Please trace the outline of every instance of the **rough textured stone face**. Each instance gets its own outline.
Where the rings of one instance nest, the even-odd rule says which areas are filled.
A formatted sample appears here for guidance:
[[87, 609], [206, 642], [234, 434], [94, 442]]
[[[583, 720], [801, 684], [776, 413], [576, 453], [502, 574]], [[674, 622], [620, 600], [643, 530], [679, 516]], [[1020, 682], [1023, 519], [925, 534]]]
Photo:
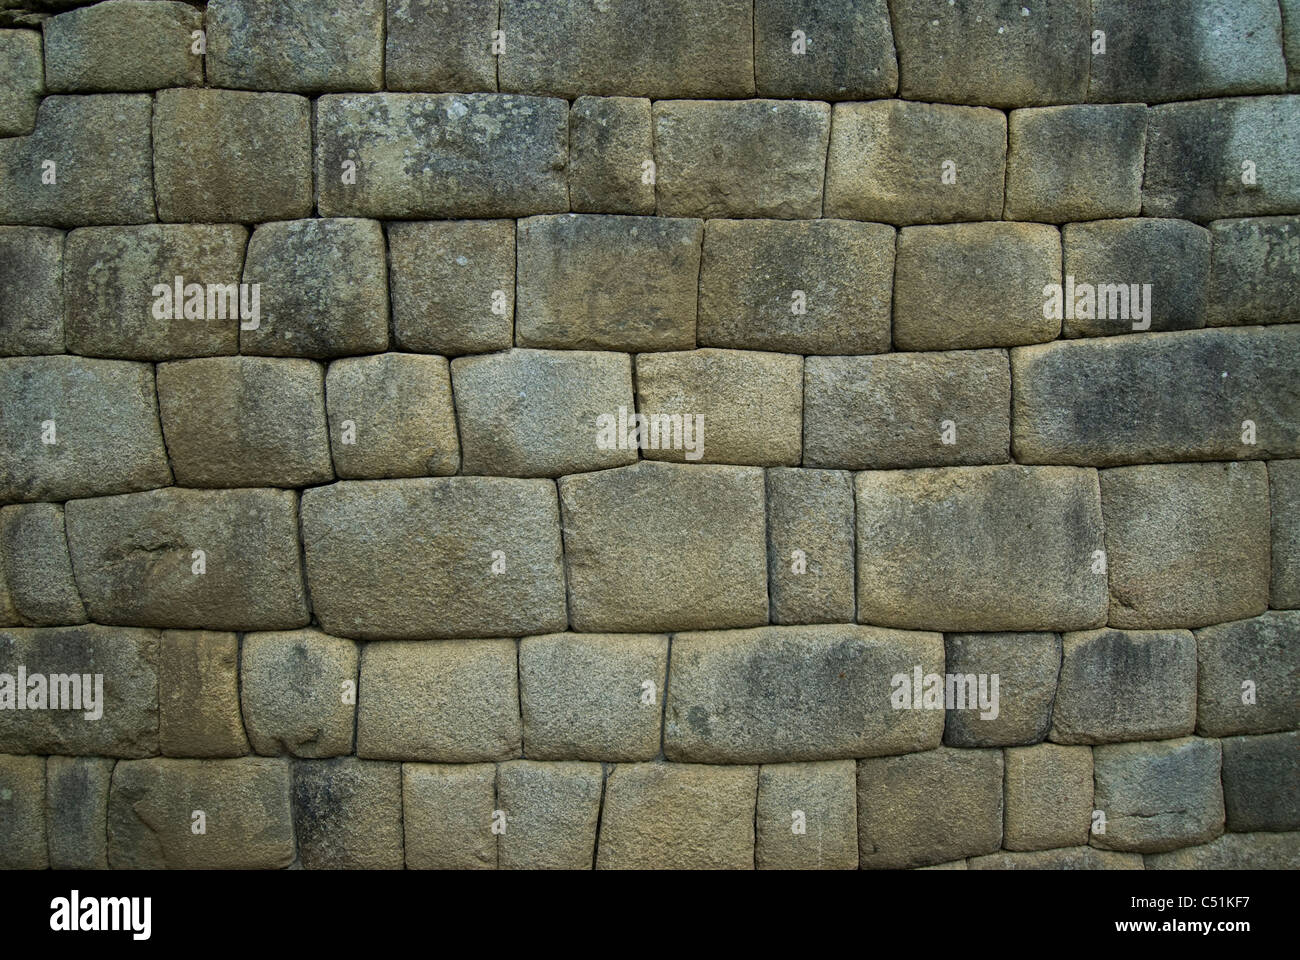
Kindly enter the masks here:
[[936, 104], [910, 103], [898, 99], [835, 105], [826, 174], [826, 216], [905, 224], [998, 219], [1002, 213], [1007, 136], [1007, 117], [997, 110]]
[[1291, 609], [1300, 608], [1300, 460], [1294, 461], [1272, 461], [1267, 466], [1271, 498], [1272, 556], [1272, 575], [1270, 591], [1270, 605], [1274, 608]]
[[[1102, 625], [1106, 614], [1106, 577], [1092, 570], [1103, 539], [1101, 505], [1094, 471], [1065, 468], [961, 467], [929, 471], [886, 471], [859, 473], [856, 478], [858, 622], [913, 629], [1001, 631], [1043, 629], [1086, 629]], [[1013, 597], [1002, 588], [1008, 580], [1023, 585]]]
[[1156, 743], [1130, 743], [1097, 746], [1093, 751], [1094, 781], [1094, 807], [1106, 814], [1106, 833], [1094, 832], [1089, 843], [1099, 848], [1146, 853], [1157, 853], [1212, 840], [1224, 831], [1224, 802], [1220, 779], [1221, 753], [1219, 741], [1187, 738]]
[[[948, 709], [943, 742], [948, 746], [969, 747], [1020, 746], [1039, 742], [1048, 735], [1062, 658], [1061, 639], [1056, 633], [956, 633], [945, 635], [945, 672], [958, 678], [958, 688], [967, 696], [966, 709]], [[996, 717], [990, 709], [978, 709], [980, 674], [986, 676], [987, 701], [992, 701], [992, 676], [998, 676]], [[970, 703], [969, 675], [975, 676], [975, 704]]]
[[295, 761], [292, 770], [293, 821], [299, 861], [304, 869], [402, 869], [404, 862], [402, 812], [402, 765], [342, 757], [330, 760]]
[[768, 578], [772, 622], [783, 624], [853, 621], [855, 609], [854, 586], [854, 507], [851, 475], [842, 471], [774, 468], [766, 471], [766, 494], [768, 537]]
[[754, 818], [757, 795], [758, 768], [751, 766], [708, 766], [692, 764], [650, 763], [618, 765], [608, 775], [597, 850], [597, 869], [753, 869], [755, 847]]
[[590, 870], [593, 865], [603, 787], [602, 767], [594, 763], [536, 763], [526, 759], [502, 763], [498, 769], [497, 798], [505, 817], [505, 832], [498, 836], [498, 866], [503, 869], [523, 869]]
[[299, 631], [248, 633], [243, 639], [240, 664], [242, 709], [253, 750], [262, 755], [286, 755], [315, 759], [344, 755], [353, 751], [359, 655], [356, 643], [308, 629]]
[[491, 831], [496, 800], [496, 765], [487, 763], [450, 765], [407, 763], [402, 765], [402, 800], [406, 866], [411, 869], [496, 869], [498, 858], [496, 837]]
[[307, 491], [303, 496], [302, 528], [307, 574], [316, 615], [326, 633], [363, 639], [506, 636], [560, 630], [566, 627], [565, 585], [555, 487], [550, 481], [497, 478], [449, 478], [441, 479], [346, 482]]
[[0, 869], [11, 870], [23, 869], [42, 870], [50, 867], [46, 838], [46, 759], [42, 757], [0, 755], [0, 826]]
[[836, 100], [867, 100], [896, 93], [898, 74], [888, 7], [885, 0], [872, 0], [834, 5], [819, 4], [810, 0], [758, 0], [754, 6], [754, 48], [757, 91], [759, 96]]
[[1032, 746], [1010, 748], [1005, 751], [1005, 832], [1003, 844], [1008, 850], [1044, 850], [1087, 844], [1092, 816], [1093, 767], [1092, 750], [1083, 746], [1065, 746], [1043, 743]]
[[1211, 626], [1195, 631], [1198, 661], [1197, 682], [1197, 732], [1203, 736], [1218, 737], [1239, 734], [1259, 734], [1300, 728], [1300, 612], [1269, 611], [1259, 617]]
[[[943, 672], [943, 640], [939, 634], [882, 630], [872, 627], [827, 625], [675, 634], [671, 659], [664, 748], [668, 760], [705, 763], [739, 763], [816, 760], [874, 756], [925, 750], [939, 746], [943, 731], [943, 710], [900, 709], [897, 689], [911, 686], [913, 670], [918, 664], [923, 674]], [[808, 690], [821, 691], [817, 698], [809, 698]]]
[[518, 226], [518, 296], [516, 341], [519, 346], [566, 349], [653, 350], [689, 349], [695, 346], [698, 277], [703, 228], [700, 220], [611, 216], [569, 215], [523, 219]]
[[1207, 321], [1210, 326], [1291, 322], [1293, 314], [1291, 294], [1300, 284], [1300, 217], [1265, 217], [1222, 220], [1209, 225], [1213, 243]]
[[49, 867], [58, 870], [102, 870], [108, 868], [106, 830], [108, 800], [114, 761], [108, 758], [50, 756], [46, 762], [46, 823], [48, 831]]
[[654, 177], [649, 173], [653, 166], [654, 147], [651, 131], [651, 104], [648, 99], [625, 97], [580, 97], [573, 103], [570, 114], [570, 164], [569, 189], [572, 210], [584, 213], [653, 214], [655, 207]]
[[1004, 852], [969, 858], [968, 868], [974, 870], [1140, 870], [1144, 869], [1144, 859], [1141, 855], [1099, 850], [1085, 846], [1041, 851]]
[[37, 626], [85, 623], [86, 615], [74, 579], [66, 541], [63, 508], [55, 504], [40, 503], [0, 508], [0, 553], [3, 557], [3, 573], [10, 602], [20, 622], [28, 626]]
[[895, 231], [884, 225], [841, 220], [784, 221], [780, 220], [711, 220], [706, 222], [700, 267], [698, 339], [701, 345], [794, 353], [837, 354], [880, 353], [889, 349], [890, 302], [894, 263]]
[[325, 0], [298, 0], [290, 5], [273, 0], [213, 0], [208, 4], [205, 18], [208, 41], [206, 64], [208, 80], [213, 86], [241, 89], [306, 92], [379, 90], [383, 85], [385, 0], [361, 0], [340, 4]]
[[642, 462], [628, 467], [559, 479], [558, 486], [562, 508], [571, 623], [579, 631], [646, 631], [758, 626], [768, 621], [763, 473], [758, 468]]
[[203, 14], [189, 3], [134, 0], [112, 0], [72, 10], [49, 19], [43, 26], [46, 87], [52, 92], [111, 92], [148, 91], [169, 87], [202, 86], [204, 78], [204, 57], [193, 52], [191, 34], [203, 28]]
[[1227, 829], [1235, 832], [1300, 830], [1300, 732], [1293, 731], [1254, 737], [1235, 737], [1222, 740], [1223, 782]]
[[240, 709], [240, 644], [234, 633], [168, 630], [162, 633], [158, 661], [159, 741], [162, 754], [175, 757], [240, 757], [250, 752]]
[[40, 98], [44, 90], [42, 44], [42, 34], [33, 30], [0, 30], [0, 75], [5, 81], [0, 87], [0, 136], [6, 137], [27, 135], [32, 132], [36, 122]]
[[755, 868], [760, 869], [856, 869], [858, 864], [856, 789], [856, 765], [850, 760], [766, 765], [760, 767], [757, 798]]
[[601, 443], [601, 417], [617, 422], [619, 410], [634, 411], [631, 358], [619, 353], [520, 349], [484, 356], [458, 358], [451, 364], [464, 451], [463, 473], [522, 477], [557, 476], [625, 465], [637, 461], [637, 447], [617, 443]]
[[492, 32], [498, 28], [498, 0], [387, 0], [384, 69], [386, 88], [397, 91], [495, 91], [497, 87], [497, 62], [491, 51]]
[[0, 227], [0, 355], [35, 355], [61, 352], [64, 348], [63, 310], [63, 234], [56, 230], [37, 227]]
[[1249, 463], [1173, 464], [1117, 468], [1101, 472], [1102, 509], [1105, 520], [1106, 558], [1110, 584], [1110, 625], [1123, 628], [1198, 627], [1256, 616], [1267, 608], [1269, 581], [1269, 495], [1264, 463]]
[[1300, 870], [1300, 836], [1296, 833], [1229, 833], [1207, 843], [1165, 853], [1145, 855], [1144, 859], [1148, 869], [1159, 870], [1177, 869], [1196, 870]]

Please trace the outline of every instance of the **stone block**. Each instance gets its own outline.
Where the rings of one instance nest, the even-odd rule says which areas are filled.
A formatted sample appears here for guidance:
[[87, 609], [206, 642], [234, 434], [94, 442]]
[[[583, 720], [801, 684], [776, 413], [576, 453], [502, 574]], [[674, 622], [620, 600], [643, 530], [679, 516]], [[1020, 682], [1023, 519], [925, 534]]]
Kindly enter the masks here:
[[626, 97], [580, 97], [573, 103], [570, 114], [570, 163], [569, 190], [573, 211], [583, 213], [632, 214], [652, 215], [655, 210], [654, 177], [649, 174], [653, 166], [654, 147], [651, 131], [651, 105], [649, 99]]
[[1272, 572], [1270, 591], [1270, 605], [1274, 608], [1291, 609], [1300, 608], [1300, 461], [1272, 461], [1267, 466], [1270, 487], [1271, 513]]
[[1032, 746], [1010, 748], [1005, 751], [1005, 812], [1003, 845], [1009, 850], [1033, 851], [1079, 845], [1087, 849], [1092, 816], [1093, 767], [1092, 752], [1088, 747], [1042, 743]]
[[766, 764], [760, 767], [757, 793], [755, 869], [856, 869], [858, 864], [856, 764], [851, 760], [807, 763]]
[[887, 0], [852, 0], [848, 3], [828, 5], [806, 0], [758, 0], [754, 7], [754, 42], [755, 74], [759, 96], [833, 100], [868, 100], [895, 94], [898, 84], [898, 72]]
[[1300, 217], [1266, 217], [1223, 220], [1209, 224], [1212, 241], [1212, 267], [1209, 283], [1208, 324], [1214, 326], [1291, 322], [1294, 316], [1293, 293], [1300, 285]]
[[782, 624], [797, 624], [853, 621], [855, 612], [854, 583], [854, 508], [851, 476], [845, 471], [775, 468], [766, 471], [766, 498], [768, 541], [768, 579], [772, 622]]
[[1165, 853], [1145, 855], [1144, 859], [1149, 869], [1164, 870], [1176, 869], [1201, 870], [1300, 870], [1300, 833], [1228, 833], [1203, 845], [1193, 846]]
[[522, 869], [589, 870], [593, 867], [603, 788], [602, 766], [595, 763], [540, 763], [527, 760], [516, 760], [501, 764], [498, 771], [498, 803], [505, 816], [505, 832], [498, 836], [499, 867], [503, 869]]
[[1300, 90], [1300, 4], [1295, 0], [1279, 0], [1282, 13], [1284, 36], [1284, 54], [1287, 65], [1288, 77], [1288, 90], [1293, 91]]
[[203, 13], [188, 3], [135, 0], [112, 0], [78, 8], [52, 17], [42, 24], [45, 50], [45, 83], [50, 92], [133, 92], [172, 87], [201, 86], [204, 81], [204, 56], [193, 51], [192, 33], [203, 28]]
[[111, 777], [115, 762], [112, 758], [50, 756], [46, 765], [46, 826], [48, 834], [49, 866], [57, 870], [102, 870], [108, 868], [106, 827]]
[[240, 708], [240, 648], [237, 636], [232, 633], [166, 630], [162, 634], [158, 659], [159, 740], [161, 753], [166, 756], [203, 758], [244, 756], [250, 752]]
[[1225, 738], [1222, 742], [1222, 774], [1227, 829], [1236, 832], [1300, 830], [1300, 732], [1293, 731], [1258, 736]]
[[1124, 853], [1101, 850], [1085, 846], [1048, 850], [1016, 852], [1002, 852], [970, 858], [968, 868], [974, 870], [1131, 870], [1144, 870], [1144, 859], [1140, 854]]
[[492, 34], [499, 25], [499, 0], [387, 0], [384, 69], [387, 89], [397, 91], [495, 91], [497, 87], [497, 59], [492, 53]]
[[64, 237], [60, 231], [38, 227], [0, 227], [0, 355], [33, 355], [57, 353], [64, 351], [63, 249]]
[[57, 504], [40, 503], [23, 505], [13, 505], [0, 509], [0, 552], [9, 599], [20, 622], [27, 626], [41, 626], [85, 623], [86, 615], [73, 575], [65, 533], [63, 508]]
[[1219, 741], [1190, 738], [1149, 743], [1106, 744], [1093, 748], [1094, 784], [1094, 807], [1106, 815], [1105, 832], [1093, 832], [1090, 842], [1092, 846], [1129, 852], [1158, 853], [1211, 840], [1223, 832], [1224, 804], [1220, 778], [1221, 754]]
[[[954, 690], [954, 708], [948, 710], [944, 735], [945, 745], [959, 747], [1020, 746], [1039, 742], [1048, 735], [1062, 658], [1061, 639], [1056, 633], [956, 633], [945, 636], [945, 673], [957, 678]], [[996, 715], [991, 709], [978, 709], [979, 679], [982, 673], [986, 678], [987, 701], [993, 702], [993, 676], [997, 677]], [[959, 690], [966, 699], [964, 709], [956, 707], [956, 696]], [[969, 699], [971, 674], [975, 682], [975, 703]]]
[[1300, 611], [1273, 611], [1254, 618], [1206, 627], [1195, 631], [1198, 661], [1197, 680], [1197, 733], [1209, 737], [1270, 733], [1300, 727]]
[[359, 653], [355, 642], [328, 636], [312, 628], [298, 631], [249, 633], [243, 637], [240, 696], [252, 748], [259, 754], [276, 756], [285, 754], [302, 758], [325, 758], [352, 753], [354, 745]]
[[35, 30], [0, 30], [0, 98], [0, 137], [24, 136], [31, 133], [35, 126], [40, 98], [44, 91], [42, 34]]
[[299, 862], [304, 869], [402, 869], [404, 865], [402, 810], [402, 765], [342, 757], [329, 760], [302, 760], [294, 762], [292, 770], [293, 817]]
[[402, 764], [402, 799], [406, 866], [410, 869], [496, 869], [498, 860], [497, 837], [491, 832], [496, 806], [496, 765], [490, 763], [441, 765], [417, 763]]
[[7, 871], [20, 869], [43, 870], [50, 866], [48, 855], [45, 811], [46, 799], [46, 757], [0, 756], [0, 868]]

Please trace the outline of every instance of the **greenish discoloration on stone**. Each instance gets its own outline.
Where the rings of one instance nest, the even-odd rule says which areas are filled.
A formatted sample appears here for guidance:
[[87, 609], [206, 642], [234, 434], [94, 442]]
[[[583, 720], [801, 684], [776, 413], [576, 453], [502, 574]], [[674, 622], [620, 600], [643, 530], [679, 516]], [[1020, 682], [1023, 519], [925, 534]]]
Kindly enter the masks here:
[[1300, 217], [1265, 217], [1216, 221], [1210, 225], [1213, 244], [1207, 323], [1212, 326], [1293, 322], [1295, 318], [1294, 291], [1300, 288]]
[[192, 51], [192, 33], [203, 28], [203, 13], [188, 3], [135, 0], [111, 0], [79, 8], [50, 18], [43, 25], [46, 85], [51, 92], [120, 92], [149, 91], [170, 87], [202, 86], [204, 78], [204, 57]]
[[1094, 807], [1106, 814], [1106, 831], [1092, 833], [1090, 844], [1098, 848], [1143, 853], [1157, 853], [1212, 840], [1224, 831], [1224, 802], [1220, 779], [1221, 753], [1219, 741], [1196, 738], [1186, 738], [1152, 743], [1127, 743], [1094, 747]]
[[49, 866], [57, 870], [102, 870], [108, 868], [106, 826], [111, 777], [115, 762], [110, 758], [50, 756], [46, 766], [46, 824], [48, 831]]
[[387, 89], [395, 91], [497, 91], [497, 59], [492, 53], [492, 34], [499, 22], [498, 0], [387, 0], [384, 70]]
[[814, 0], [756, 0], [754, 30], [755, 71], [759, 96], [836, 100], [866, 100], [893, 95], [898, 89], [898, 72], [887, 0], [860, 0], [836, 4], [819, 3]]
[[1222, 773], [1227, 829], [1234, 832], [1269, 831], [1292, 831], [1300, 829], [1300, 732], [1293, 731], [1250, 737], [1233, 737], [1222, 740], [1223, 768]]
[[24, 136], [33, 132], [36, 123], [38, 107], [44, 88], [42, 45], [42, 35], [34, 30], [0, 30], [0, 137]]
[[352, 753], [359, 655], [355, 642], [325, 635], [313, 629], [291, 632], [248, 633], [243, 639], [240, 689], [243, 713], [253, 748], [259, 754], [317, 759]]
[[178, 757], [239, 757], [251, 752], [240, 711], [239, 642], [234, 633], [168, 630], [163, 632], [159, 656], [159, 742], [162, 755]]
[[1270, 733], [1300, 727], [1300, 611], [1273, 611], [1254, 618], [1216, 625], [1196, 630], [1198, 664], [1197, 733], [1207, 737]]
[[63, 233], [49, 228], [0, 226], [0, 355], [36, 355], [62, 352], [64, 348], [63, 307]]
[[1270, 605], [1274, 608], [1293, 609], [1300, 608], [1300, 461], [1273, 461], [1267, 465], [1271, 498], [1272, 558], [1272, 574], [1270, 590]]
[[402, 869], [404, 862], [402, 816], [401, 765], [342, 757], [338, 759], [294, 761], [292, 771], [293, 819], [299, 862], [304, 869]]

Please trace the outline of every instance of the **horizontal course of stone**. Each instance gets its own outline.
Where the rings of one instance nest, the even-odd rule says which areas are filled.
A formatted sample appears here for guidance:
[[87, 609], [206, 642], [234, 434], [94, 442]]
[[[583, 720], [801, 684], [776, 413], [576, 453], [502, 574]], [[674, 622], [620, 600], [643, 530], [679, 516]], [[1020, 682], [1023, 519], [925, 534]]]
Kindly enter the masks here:
[[1300, 1], [1168, 0], [1152, 18], [1133, 0], [1009, 4], [996, 0], [209, 0], [0, 0], [0, 868], [1300, 868]]

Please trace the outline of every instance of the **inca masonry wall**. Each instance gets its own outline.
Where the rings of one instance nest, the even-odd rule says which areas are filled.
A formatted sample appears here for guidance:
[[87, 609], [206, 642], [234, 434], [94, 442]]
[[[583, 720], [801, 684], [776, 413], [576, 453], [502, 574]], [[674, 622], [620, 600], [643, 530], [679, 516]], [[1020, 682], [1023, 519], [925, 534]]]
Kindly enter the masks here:
[[1300, 867], [1300, 0], [394, 0], [0, 1], [0, 770], [0, 868], [1169, 868]]

